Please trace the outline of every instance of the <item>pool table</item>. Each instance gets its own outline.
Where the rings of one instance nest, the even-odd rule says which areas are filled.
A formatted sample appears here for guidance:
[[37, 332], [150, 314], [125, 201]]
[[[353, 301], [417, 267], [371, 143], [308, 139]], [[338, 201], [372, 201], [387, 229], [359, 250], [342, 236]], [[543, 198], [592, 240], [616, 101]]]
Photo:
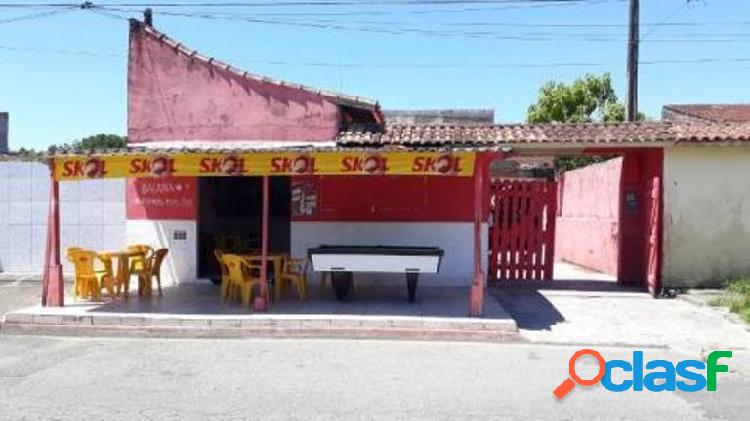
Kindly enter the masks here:
[[415, 301], [419, 273], [438, 273], [444, 251], [435, 247], [386, 246], [336, 245], [323, 245], [308, 250], [308, 254], [314, 271], [330, 273], [332, 285], [337, 299], [342, 300], [347, 296], [353, 282], [353, 272], [403, 273], [406, 275], [408, 298], [411, 303]]

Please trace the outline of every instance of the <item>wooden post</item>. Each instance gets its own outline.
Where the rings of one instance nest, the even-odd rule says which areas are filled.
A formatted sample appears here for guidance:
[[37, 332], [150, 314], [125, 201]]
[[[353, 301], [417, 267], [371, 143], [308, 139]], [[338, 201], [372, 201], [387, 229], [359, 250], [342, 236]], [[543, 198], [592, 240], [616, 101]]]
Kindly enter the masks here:
[[470, 290], [470, 316], [475, 317], [481, 317], [483, 309], [484, 283], [484, 277], [481, 265], [482, 246], [481, 237], [481, 231], [483, 215], [484, 199], [484, 181], [483, 183], [485, 161], [481, 155], [476, 156], [474, 179], [475, 183], [474, 188], [474, 209], [475, 213], [474, 218], [474, 263], [474, 273]]
[[268, 293], [267, 277], [268, 271], [268, 264], [267, 260], [268, 250], [269, 200], [269, 176], [265, 175], [262, 179], [262, 221], [261, 244], [261, 277], [260, 296], [255, 298], [253, 305], [254, 311], [268, 311], [268, 303], [266, 298]]
[[47, 241], [45, 257], [45, 262], [44, 275], [42, 285], [42, 306], [64, 306], [64, 282], [62, 274], [62, 269], [60, 261], [60, 226], [59, 203], [59, 182], [54, 178], [55, 170], [54, 160], [49, 162], [50, 172], [50, 192], [48, 218]]

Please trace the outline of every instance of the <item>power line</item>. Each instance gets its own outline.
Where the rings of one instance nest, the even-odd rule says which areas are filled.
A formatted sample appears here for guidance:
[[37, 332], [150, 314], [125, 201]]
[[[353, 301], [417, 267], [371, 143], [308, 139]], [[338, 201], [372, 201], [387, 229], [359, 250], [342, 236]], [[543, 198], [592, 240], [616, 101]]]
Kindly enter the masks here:
[[57, 10], [53, 10], [23, 15], [10, 18], [0, 19], [0, 24], [3, 24], [16, 22], [23, 21], [40, 19], [78, 10], [77, 8], [65, 7]]
[[[339, 62], [313, 61], [315, 62], [272, 60], [246, 60], [237, 58], [229, 61], [237, 63], [249, 63], [265, 65], [344, 68], [405, 69], [439, 69], [462, 68], [550, 68], [604, 66], [622, 66], [621, 62], [564, 62], [542, 63], [507, 62], [503, 63], [468, 63], [464, 62], [450, 63], [415, 63]], [[27, 47], [19, 47], [0, 45], [0, 51], [23, 53], [71, 55], [104, 58], [126, 58], [124, 54], [116, 53], [61, 49], [43, 49]], [[715, 58], [678, 59], [665, 59], [641, 60], [639, 64], [648, 66], [665, 65], [694, 64], [735, 63], [750, 63], [750, 57], [731, 57], [727, 58], [717, 57]]]
[[[174, 7], [191, 8], [195, 7], [240, 6], [259, 3], [109, 3], [99, 3], [85, 2], [83, 3], [0, 3], [0, 8], [34, 8], [45, 7], [62, 8], [76, 8], [92, 10], [99, 9], [107, 9], [126, 13], [141, 13], [142, 9], [135, 6]], [[466, 21], [457, 22], [430, 22], [430, 25], [441, 26], [457, 26], [461, 27], [472, 26], [550, 28], [626, 28], [627, 24], [613, 23], [533, 23], [486, 21], [482, 22]], [[335, 16], [350, 17], [361, 12], [355, 11], [318, 13], [314, 12], [254, 12], [247, 14], [233, 11], [222, 13], [210, 13], [217, 18], [232, 19], [239, 19], [243, 16], [277, 16], [281, 17], [302, 16]], [[644, 22], [639, 26], [646, 27], [690, 27], [711, 26], [750, 25], [750, 21], [669, 22], [667, 22], [671, 17], [659, 22]], [[550, 6], [569, 5], [578, 1], [574, 0], [563, 1], [561, 5], [557, 0], [506, 0], [498, 3], [525, 3], [529, 6]], [[357, 20], [346, 19], [346, 23], [396, 25], [406, 25], [414, 23], [405, 21]], [[440, 10], [423, 10], [399, 11], [398, 13], [422, 12], [431, 13], [474, 11], [475, 9], [444, 9]], [[315, 23], [342, 23], [338, 19], [316, 19]], [[592, 4], [626, 1], [616, 0], [603, 1], [587, 1]], [[365, 11], [361, 14], [370, 14], [391, 13], [387, 11]], [[691, 1], [680, 5], [679, 11]], [[278, 5], [284, 2], [276, 2], [272, 5]], [[332, 2], [319, 3], [312, 2], [318, 4], [328, 4]], [[166, 15], [173, 12], [161, 12]], [[470, 1], [465, 3], [476, 3], [476, 1]], [[350, 2], [346, 4], [362, 4]], [[186, 16], [191, 13], [183, 12]], [[488, 9], [476, 9], [483, 11]]]
[[54, 54], [96, 57], [122, 58], [126, 55], [115, 53], [98, 52], [79, 50], [55, 49], [42, 49], [30, 47], [17, 47], [4, 45], [0, 45], [0, 51], [6, 51], [24, 53]]
[[[159, 13], [166, 16], [199, 17], [206, 19], [227, 20], [244, 20], [258, 16], [274, 16], [285, 17], [284, 22], [327, 24], [387, 25], [392, 26], [410, 25], [419, 22], [386, 20], [354, 20], [348, 18], [344, 20], [329, 18], [302, 19], [286, 16], [297, 16], [297, 13], [272, 13], [268, 14], [224, 12], [213, 13], [205, 12], [184, 12], [164, 11]], [[463, 27], [475, 26], [480, 27], [493, 27], [563, 29], [620, 29], [627, 28], [627, 24], [592, 24], [570, 23], [533, 23], [485, 21], [459, 21], [457, 22], [424, 22], [430, 26]], [[689, 27], [712, 26], [750, 25], [750, 21], [716, 22], [669, 22], [663, 21], [658, 23], [641, 23], [642, 27]], [[123, 13], [141, 13], [142, 9], [128, 8], [119, 8], [103, 6], [95, 6], [95, 8], [117, 11]]]
[[[160, 15], [193, 19], [243, 22], [279, 26], [285, 26], [324, 30], [372, 33], [388, 35], [419, 35], [439, 37], [480, 38], [509, 41], [528, 42], [541, 42], [558, 41], [563, 36], [577, 39], [587, 42], [625, 42], [625, 37], [602, 34], [563, 34], [548, 31], [529, 34], [517, 34], [509, 35], [501, 32], [491, 31], [476, 31], [433, 29], [414, 27], [403, 27], [391, 28], [369, 25], [349, 25], [342, 23], [321, 22], [314, 20], [304, 20], [268, 19], [239, 15], [192, 12], [162, 11]], [[661, 43], [720, 43], [743, 42], [747, 40], [724, 38], [667, 38], [650, 40], [646, 42]], [[123, 13], [132, 13], [134, 10], [109, 7], [98, 7], [104, 10]], [[704, 33], [699, 35], [711, 37], [713, 35]]]
[[[685, 0], [682, 4], [671, 13], [665, 18], [660, 22], [666, 23], [680, 13], [692, 0]], [[645, 40], [647, 38], [652, 34], [660, 27], [654, 26], [649, 29], [641, 38], [641, 40]], [[643, 27], [642, 23], [640, 26]]]
[[[96, 6], [109, 7], [135, 7], [184, 8], [245, 8], [296, 7], [307, 6], [311, 7], [332, 6], [340, 7], [345, 6], [447, 6], [460, 5], [535, 5], [539, 4], [560, 5], [594, 4], [624, 2], [628, 0], [306, 0], [292, 1], [286, 0], [284, 1], [227, 2], [196, 3], [176, 2], [109, 2], [95, 3]], [[0, 7], [55, 7], [80, 6], [85, 3], [93, 3], [92, 1], [82, 3], [0, 3]]]

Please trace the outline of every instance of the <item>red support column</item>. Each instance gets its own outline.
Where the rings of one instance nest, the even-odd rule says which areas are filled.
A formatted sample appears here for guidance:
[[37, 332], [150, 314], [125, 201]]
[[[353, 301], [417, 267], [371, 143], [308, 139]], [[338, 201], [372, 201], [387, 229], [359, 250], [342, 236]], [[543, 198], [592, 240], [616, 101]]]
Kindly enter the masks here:
[[261, 276], [260, 297], [256, 296], [252, 306], [255, 311], [268, 311], [268, 301], [267, 303], [268, 289], [267, 281], [268, 265], [267, 259], [268, 251], [268, 237], [269, 215], [269, 176], [263, 176], [262, 187], [262, 221], [261, 244]]
[[64, 282], [62, 274], [62, 269], [60, 261], [60, 226], [59, 203], [59, 182], [55, 180], [54, 161], [49, 162], [51, 180], [48, 219], [47, 241], [45, 259], [44, 275], [42, 285], [42, 306], [64, 306]]
[[474, 192], [475, 199], [474, 208], [475, 213], [474, 218], [474, 274], [471, 285], [470, 296], [470, 316], [475, 317], [479, 317], [482, 315], [484, 294], [484, 275], [482, 271], [481, 262], [482, 251], [481, 232], [485, 202], [484, 175], [485, 160], [483, 156], [477, 155], [475, 164], [474, 181], [475, 181]]

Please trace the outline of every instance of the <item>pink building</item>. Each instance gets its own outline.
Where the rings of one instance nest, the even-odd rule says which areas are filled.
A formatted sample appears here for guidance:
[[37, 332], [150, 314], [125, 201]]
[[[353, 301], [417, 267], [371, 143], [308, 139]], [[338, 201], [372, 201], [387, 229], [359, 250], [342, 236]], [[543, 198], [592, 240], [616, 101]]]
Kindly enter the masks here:
[[[147, 26], [133, 20], [131, 27], [128, 88], [128, 133], [130, 145], [157, 148], [233, 149], [247, 147], [289, 147], [300, 146], [335, 147], [339, 132], [383, 132], [384, 122], [377, 102], [357, 97], [327, 92], [250, 74], [193, 51]], [[402, 176], [387, 177], [307, 176], [273, 178], [271, 189], [271, 250], [303, 256], [309, 248], [322, 244], [380, 244], [403, 245], [429, 244], [446, 250], [443, 272], [429, 281], [442, 285], [462, 285], [472, 273], [472, 250], [467, 246], [473, 239], [473, 181], [469, 178], [445, 178]], [[163, 245], [173, 250], [170, 277], [174, 282], [216, 276], [216, 270], [212, 249], [229, 237], [250, 246], [259, 240], [259, 205], [233, 208], [224, 202], [237, 199], [237, 194], [259, 194], [260, 177], [237, 180], [182, 178], [179, 206], [166, 206], [148, 199], [149, 191], [158, 192], [150, 179], [131, 179], [128, 190], [128, 240]], [[291, 192], [314, 196], [315, 206], [303, 212], [288, 206]], [[393, 282], [403, 282], [395, 276]], [[185, 240], [174, 240], [176, 235]]]

